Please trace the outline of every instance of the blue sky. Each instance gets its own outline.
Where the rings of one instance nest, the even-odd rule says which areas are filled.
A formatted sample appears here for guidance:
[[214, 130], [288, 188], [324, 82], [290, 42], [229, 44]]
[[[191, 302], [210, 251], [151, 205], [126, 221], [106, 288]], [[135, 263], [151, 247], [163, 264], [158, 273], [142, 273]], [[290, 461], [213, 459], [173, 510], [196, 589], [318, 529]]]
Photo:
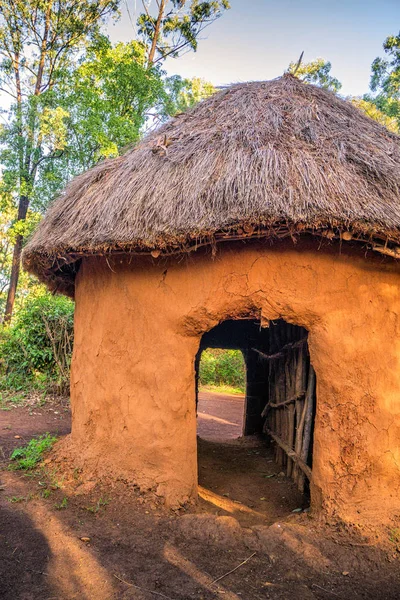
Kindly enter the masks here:
[[[204, 32], [204, 38], [200, 41], [197, 53], [190, 53], [178, 59], [167, 60], [166, 67], [169, 74], [179, 74], [186, 77], [199, 76], [217, 85], [241, 81], [267, 79], [281, 75], [290, 61], [296, 61], [303, 50], [305, 63], [319, 57], [332, 61], [332, 73], [343, 83], [342, 95], [359, 95], [368, 91], [371, 63], [376, 56], [383, 55], [382, 44], [387, 35], [399, 33], [400, 27], [400, 0], [231, 0], [231, 8], [220, 19]], [[126, 11], [127, 3], [133, 20], [141, 7], [141, 0], [123, 0], [122, 5], [123, 10], [121, 20], [109, 30], [113, 41], [127, 41], [133, 37], [134, 31]]]

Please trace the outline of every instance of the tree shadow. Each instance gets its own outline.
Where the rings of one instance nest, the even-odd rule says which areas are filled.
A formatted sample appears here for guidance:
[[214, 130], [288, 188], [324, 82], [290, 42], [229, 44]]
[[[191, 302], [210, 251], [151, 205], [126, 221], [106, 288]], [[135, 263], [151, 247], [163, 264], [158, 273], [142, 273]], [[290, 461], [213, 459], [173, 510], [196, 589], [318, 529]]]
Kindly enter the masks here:
[[10, 507], [2, 505], [0, 509], [0, 599], [7, 600], [43, 598], [52, 597], [52, 590], [48, 580], [47, 567], [50, 560], [51, 554], [47, 541], [43, 534], [35, 528], [31, 520], [25, 513], [14, 506]]

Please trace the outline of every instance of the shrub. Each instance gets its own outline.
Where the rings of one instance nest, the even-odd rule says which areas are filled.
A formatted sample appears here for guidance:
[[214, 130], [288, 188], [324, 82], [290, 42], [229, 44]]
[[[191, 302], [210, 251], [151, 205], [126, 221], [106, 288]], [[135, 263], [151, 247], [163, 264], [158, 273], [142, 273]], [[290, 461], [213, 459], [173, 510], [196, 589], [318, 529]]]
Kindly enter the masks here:
[[11, 389], [15, 391], [25, 390], [31, 387], [38, 387], [42, 389], [56, 388], [56, 391], [64, 393], [68, 388], [70, 364], [73, 340], [73, 314], [74, 306], [72, 301], [62, 296], [53, 296], [47, 292], [41, 292], [37, 295], [31, 295], [26, 297], [22, 306], [16, 313], [11, 324], [0, 332], [0, 383], [3, 389]]
[[199, 381], [201, 385], [226, 386], [237, 388], [244, 392], [246, 383], [246, 368], [242, 352], [237, 350], [208, 349], [202, 352], [199, 371]]

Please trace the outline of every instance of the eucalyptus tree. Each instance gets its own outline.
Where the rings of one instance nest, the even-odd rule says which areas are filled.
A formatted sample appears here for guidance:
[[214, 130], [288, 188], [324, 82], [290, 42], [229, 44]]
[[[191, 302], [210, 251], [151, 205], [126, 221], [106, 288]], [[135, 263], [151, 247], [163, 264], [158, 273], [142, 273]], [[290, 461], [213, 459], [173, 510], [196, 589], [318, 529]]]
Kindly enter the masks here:
[[294, 75], [303, 81], [309, 83], [314, 84], [337, 93], [339, 92], [342, 87], [341, 81], [331, 75], [331, 70], [332, 66], [330, 62], [320, 58], [319, 58], [307, 63], [301, 63], [302, 53], [300, 60], [297, 62], [291, 62], [288, 67], [287, 72]]
[[370, 87], [373, 94], [365, 97], [365, 99], [374, 102], [378, 109], [387, 115], [388, 117], [396, 120], [398, 129], [400, 129], [400, 31], [399, 34], [388, 36], [384, 42], [383, 47], [386, 57], [377, 57], [372, 64], [372, 71]]
[[3, 191], [12, 194], [18, 204], [16, 219], [21, 225], [15, 238], [10, 279], [4, 318], [6, 322], [11, 319], [20, 270], [20, 263], [24, 234], [23, 227], [34, 192], [39, 169], [43, 165], [57, 158], [63, 150], [65, 135], [62, 109], [47, 102], [57, 90], [66, 70], [76, 59], [86, 42], [97, 35], [102, 21], [118, 10], [118, 0], [12, 0], [0, 0], [0, 90], [4, 97], [9, 97], [9, 106], [1, 133], [1, 149], [0, 160], [3, 170]]
[[[201, 32], [230, 7], [226, 0], [206, 2], [191, 1], [143, 2], [143, 12], [138, 21], [138, 40], [113, 46], [100, 30], [104, 21], [117, 13], [118, 0], [37, 0], [16, 1], [0, 0], [0, 52], [3, 59], [0, 65], [0, 93], [10, 96], [9, 108], [3, 116], [5, 124], [0, 132], [0, 160], [3, 174], [0, 193], [11, 195], [16, 205], [14, 223], [6, 230], [8, 248], [13, 243], [13, 250], [4, 320], [11, 319], [20, 271], [20, 261], [23, 241], [50, 201], [71, 178], [104, 158], [118, 155], [127, 146], [136, 142], [145, 129], [190, 106], [215, 91], [211, 85], [197, 78], [167, 77], [162, 65], [167, 56], [177, 56], [186, 49], [196, 49]], [[4, 268], [10, 268], [8, 257]]]
[[202, 32], [217, 19], [222, 15], [224, 11], [230, 8], [229, 0], [213, 0], [209, 1], [191, 0], [155, 0], [155, 4], [150, 1], [142, 0], [143, 11], [138, 18], [138, 31], [148, 46], [148, 66], [163, 62], [168, 56], [177, 57], [183, 52], [189, 50], [197, 51], [198, 42]]
[[125, 148], [138, 141], [147, 123], [157, 117], [158, 112], [165, 112], [163, 107], [167, 104], [167, 96], [160, 68], [147, 68], [147, 49], [141, 42], [135, 41], [112, 45], [106, 36], [100, 36], [93, 44], [88, 47], [80, 63], [66, 72], [56, 91], [48, 101], [53, 103], [61, 117], [58, 126], [63, 132], [62, 150], [54, 161], [49, 161], [42, 165], [37, 181], [33, 204], [38, 211], [44, 212], [50, 201], [68, 182], [74, 176], [90, 168], [100, 160], [119, 155]]

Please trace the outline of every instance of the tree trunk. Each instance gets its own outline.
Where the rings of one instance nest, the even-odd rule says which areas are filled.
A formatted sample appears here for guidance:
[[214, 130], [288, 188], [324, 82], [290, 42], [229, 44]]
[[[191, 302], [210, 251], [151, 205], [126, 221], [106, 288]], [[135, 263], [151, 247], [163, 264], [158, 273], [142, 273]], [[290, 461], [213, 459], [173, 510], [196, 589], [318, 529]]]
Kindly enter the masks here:
[[[3, 323], [7, 323], [11, 320], [19, 277], [21, 261], [21, 257], [23, 244], [23, 236], [18, 233], [14, 247], [12, 265], [9, 288], [4, 316]], [[29, 205], [29, 198], [21, 195], [19, 203], [17, 221], [24, 220], [26, 217]]]
[[161, 27], [161, 22], [164, 15], [166, 0], [161, 0], [160, 4], [159, 11], [155, 27], [152, 43], [149, 54], [148, 61], [148, 66], [150, 67], [153, 65], [155, 56], [156, 49]]

